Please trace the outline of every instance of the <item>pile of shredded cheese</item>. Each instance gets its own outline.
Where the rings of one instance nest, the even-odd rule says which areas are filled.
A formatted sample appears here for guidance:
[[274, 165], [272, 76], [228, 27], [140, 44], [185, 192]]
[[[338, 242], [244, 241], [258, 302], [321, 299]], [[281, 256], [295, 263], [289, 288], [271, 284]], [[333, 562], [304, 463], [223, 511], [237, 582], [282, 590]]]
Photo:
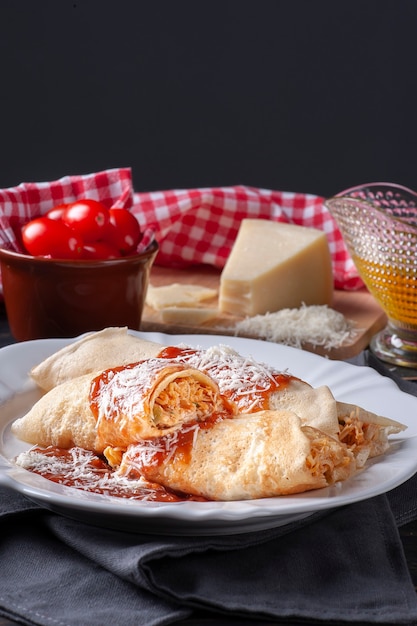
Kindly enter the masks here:
[[321, 346], [328, 350], [339, 347], [348, 341], [352, 340], [358, 332], [353, 323], [345, 318], [342, 314], [324, 305], [307, 306], [303, 304], [300, 308], [285, 309], [272, 313], [250, 317], [236, 323], [235, 330], [236, 335], [257, 337], [272, 342], [279, 343], [294, 347], [301, 348], [303, 344], [309, 344], [314, 347]]

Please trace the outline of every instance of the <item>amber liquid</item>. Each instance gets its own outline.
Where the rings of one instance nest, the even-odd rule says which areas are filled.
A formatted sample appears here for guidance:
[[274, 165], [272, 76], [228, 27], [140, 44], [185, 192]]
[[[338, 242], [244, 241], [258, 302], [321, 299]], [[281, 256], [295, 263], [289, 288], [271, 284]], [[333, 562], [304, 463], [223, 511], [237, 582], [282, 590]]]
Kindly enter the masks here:
[[355, 256], [353, 260], [362, 278], [369, 290], [379, 303], [391, 320], [399, 322], [403, 326], [417, 326], [417, 265], [406, 273], [402, 268], [374, 263]]

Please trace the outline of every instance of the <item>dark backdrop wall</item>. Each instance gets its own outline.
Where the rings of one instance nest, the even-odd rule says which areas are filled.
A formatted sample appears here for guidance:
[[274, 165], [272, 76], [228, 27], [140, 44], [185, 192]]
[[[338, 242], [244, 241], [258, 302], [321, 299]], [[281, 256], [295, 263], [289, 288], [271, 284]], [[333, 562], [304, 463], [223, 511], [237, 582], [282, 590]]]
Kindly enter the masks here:
[[67, 174], [86, 173], [109, 167], [132, 166], [136, 190], [240, 184], [329, 195], [358, 183], [385, 180], [417, 188], [417, 2], [413, 0], [0, 0], [0, 76], [1, 80], [0, 187], [9, 187], [24, 181], [50, 180]]

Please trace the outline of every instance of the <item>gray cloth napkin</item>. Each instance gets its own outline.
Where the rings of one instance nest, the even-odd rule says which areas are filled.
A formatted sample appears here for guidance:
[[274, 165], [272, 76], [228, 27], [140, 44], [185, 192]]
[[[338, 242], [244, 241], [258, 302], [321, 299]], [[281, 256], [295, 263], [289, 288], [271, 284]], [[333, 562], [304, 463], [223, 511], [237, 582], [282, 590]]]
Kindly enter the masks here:
[[177, 623], [201, 610], [206, 616], [239, 617], [242, 623], [254, 624], [256, 620], [329, 624], [344, 623], [417, 624], [417, 597], [409, 575], [397, 526], [417, 518], [417, 475], [386, 495], [323, 513], [318, 513], [287, 526], [264, 531], [221, 537], [177, 537], [133, 534], [90, 526], [46, 511], [20, 495], [5, 489], [0, 490], [0, 614], [20, 620], [24, 624], [47, 626], [104, 626], [159, 626]]

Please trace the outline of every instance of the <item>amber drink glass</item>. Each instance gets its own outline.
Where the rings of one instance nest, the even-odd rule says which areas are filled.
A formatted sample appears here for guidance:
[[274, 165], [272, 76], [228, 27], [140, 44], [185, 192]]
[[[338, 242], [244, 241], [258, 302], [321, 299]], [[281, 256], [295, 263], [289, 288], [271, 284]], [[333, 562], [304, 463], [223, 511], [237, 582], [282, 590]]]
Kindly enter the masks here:
[[379, 333], [372, 338], [370, 348], [380, 359], [398, 366], [417, 368], [417, 193], [402, 186], [388, 183], [372, 183], [349, 189], [326, 201], [325, 205], [334, 217], [361, 278], [387, 315], [388, 321], [387, 326]]

